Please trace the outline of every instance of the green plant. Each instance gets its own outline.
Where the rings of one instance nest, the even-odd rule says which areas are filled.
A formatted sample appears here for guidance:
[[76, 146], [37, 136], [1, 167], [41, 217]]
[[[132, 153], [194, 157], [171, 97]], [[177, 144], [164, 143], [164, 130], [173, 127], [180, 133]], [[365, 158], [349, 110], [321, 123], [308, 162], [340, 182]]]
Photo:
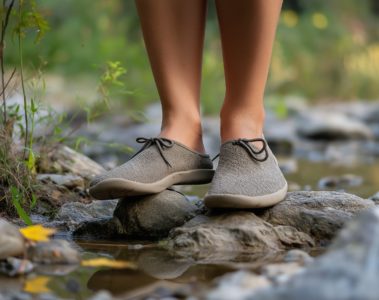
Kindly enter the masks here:
[[[37, 32], [34, 42], [39, 42], [48, 27], [46, 22], [37, 10], [35, 0], [19, 0], [16, 7], [15, 0], [8, 1], [4, 0], [1, 7], [0, 14], [1, 21], [0, 54], [1, 79], [2, 85], [1, 93], [3, 101], [1, 118], [0, 139], [0, 169], [1, 173], [0, 178], [0, 207], [11, 215], [17, 213], [26, 224], [32, 224], [27, 212], [36, 205], [37, 199], [34, 191], [36, 186], [33, 174], [35, 171], [35, 155], [33, 151], [33, 135], [35, 124], [35, 116], [38, 109], [33, 98], [28, 99], [24, 70], [23, 55], [23, 41], [28, 31], [33, 31]], [[7, 105], [7, 98], [10, 93], [15, 91], [9, 90], [9, 84], [16, 73], [15, 67], [6, 81], [5, 78], [5, 41], [11, 39], [10, 33], [13, 33], [17, 38], [19, 64], [17, 69], [20, 77], [20, 82], [23, 100], [22, 112], [19, 104]], [[20, 135], [18, 140], [14, 133], [14, 127], [19, 128]], [[19, 146], [22, 140], [24, 145], [21, 152]], [[13, 30], [9, 31], [11, 25]]]

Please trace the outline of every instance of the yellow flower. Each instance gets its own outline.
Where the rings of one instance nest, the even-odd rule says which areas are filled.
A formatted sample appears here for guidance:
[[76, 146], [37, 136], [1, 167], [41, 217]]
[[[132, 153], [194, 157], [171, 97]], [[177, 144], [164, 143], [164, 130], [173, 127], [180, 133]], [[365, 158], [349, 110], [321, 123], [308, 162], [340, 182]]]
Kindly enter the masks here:
[[27, 279], [26, 283], [25, 281], [24, 291], [30, 293], [38, 294], [43, 293], [48, 293], [51, 291], [50, 290], [47, 286], [48, 282], [49, 284], [50, 278], [48, 277], [43, 276], [39, 276], [31, 279]]
[[326, 16], [324, 14], [320, 13], [314, 13], [312, 16], [312, 22], [314, 27], [318, 29], [324, 29], [328, 27], [328, 20]]
[[125, 261], [109, 260], [111, 259], [105, 258], [95, 258], [93, 259], [83, 260], [81, 263], [82, 266], [87, 267], [109, 267], [119, 269], [123, 269], [127, 268], [134, 269], [137, 267], [135, 265], [129, 262]]
[[57, 230], [50, 228], [46, 228], [41, 225], [32, 225], [34, 226], [30, 226], [23, 228], [20, 229], [21, 234], [27, 239], [33, 241], [40, 242], [44, 242], [49, 241], [49, 237], [54, 234]]
[[291, 10], [286, 10], [282, 12], [282, 18], [283, 22], [287, 27], [292, 28], [296, 26], [298, 22], [299, 18], [296, 12], [295, 12]]

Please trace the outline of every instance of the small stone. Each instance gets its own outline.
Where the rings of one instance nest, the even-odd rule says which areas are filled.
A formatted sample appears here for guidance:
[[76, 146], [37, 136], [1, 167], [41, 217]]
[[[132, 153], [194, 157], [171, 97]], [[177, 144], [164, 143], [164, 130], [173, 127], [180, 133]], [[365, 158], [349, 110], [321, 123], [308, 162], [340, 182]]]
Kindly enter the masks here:
[[113, 298], [111, 294], [107, 291], [100, 291], [96, 293], [96, 294], [89, 298], [89, 300], [112, 300]]
[[363, 177], [352, 174], [344, 174], [346, 175], [339, 176], [335, 176], [325, 177], [319, 180], [318, 186], [322, 189], [327, 188], [338, 188], [351, 187], [355, 187], [361, 185], [363, 182]]
[[34, 270], [34, 265], [29, 261], [11, 257], [1, 261], [0, 262], [0, 273], [4, 274], [11, 277], [22, 275], [29, 273]]
[[229, 274], [227, 274], [218, 279], [217, 287], [208, 292], [205, 299], [210, 300], [240, 300], [245, 299], [246, 296], [254, 293], [255, 291], [269, 287], [271, 283], [267, 278], [263, 276], [257, 275], [253, 273], [245, 271], [239, 271]]
[[38, 243], [27, 248], [27, 255], [30, 260], [36, 263], [47, 264], [76, 264], [80, 262], [80, 254], [76, 249], [72, 248], [70, 244], [64, 240], [50, 240], [52, 241]]
[[321, 111], [311, 111], [313, 112], [306, 111], [297, 119], [297, 131], [301, 136], [313, 139], [330, 140], [353, 139], [369, 139], [373, 137], [373, 134], [370, 128], [362, 122], [356, 119], [341, 113]]
[[71, 174], [38, 174], [36, 179], [43, 182], [50, 181], [58, 185], [63, 186], [69, 189], [73, 189], [78, 188], [83, 189], [85, 184], [84, 183], [84, 179], [81, 177], [77, 175]]
[[296, 262], [289, 262], [287, 263], [283, 263], [269, 264], [263, 267], [261, 271], [263, 275], [267, 277], [269, 279], [277, 283], [281, 282], [285, 282], [287, 280], [293, 275], [303, 270], [303, 268]]
[[22, 254], [24, 250], [25, 245], [25, 241], [18, 228], [10, 223], [3, 219], [0, 219], [0, 259], [7, 258], [11, 256], [17, 256]]
[[284, 174], [289, 174], [297, 172], [298, 168], [297, 160], [288, 158], [290, 159], [278, 159], [279, 166], [281, 170]]
[[379, 191], [370, 197], [368, 198], [371, 200], [375, 202], [375, 204], [377, 204], [378, 206], [379, 202]]
[[296, 262], [300, 264], [301, 265], [305, 265], [310, 263], [313, 262], [314, 258], [312, 257], [306, 252], [299, 249], [294, 249], [289, 251], [288, 251], [283, 258], [283, 261], [286, 262]]

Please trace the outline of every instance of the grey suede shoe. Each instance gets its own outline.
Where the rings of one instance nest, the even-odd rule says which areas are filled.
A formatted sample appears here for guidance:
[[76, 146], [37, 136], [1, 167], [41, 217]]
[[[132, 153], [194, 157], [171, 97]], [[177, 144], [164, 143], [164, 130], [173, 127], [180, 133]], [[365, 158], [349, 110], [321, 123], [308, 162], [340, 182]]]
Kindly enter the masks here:
[[209, 183], [214, 175], [213, 164], [209, 156], [205, 154], [198, 153], [177, 142], [164, 138], [137, 138], [137, 142], [145, 144], [132, 158], [122, 165], [94, 178], [91, 183], [89, 191], [90, 195], [97, 199], [113, 199], [128, 196], [150, 194], [158, 193], [175, 184], [200, 184]]
[[[276, 159], [264, 139], [259, 138], [257, 139], [242, 139], [230, 141], [223, 144], [221, 146], [219, 163], [212, 181], [211, 187], [204, 200], [206, 206], [210, 207], [249, 208], [258, 208], [271, 206], [281, 201], [285, 198], [287, 191], [287, 183], [279, 167]], [[251, 143], [256, 142], [262, 143], [260, 150]]]

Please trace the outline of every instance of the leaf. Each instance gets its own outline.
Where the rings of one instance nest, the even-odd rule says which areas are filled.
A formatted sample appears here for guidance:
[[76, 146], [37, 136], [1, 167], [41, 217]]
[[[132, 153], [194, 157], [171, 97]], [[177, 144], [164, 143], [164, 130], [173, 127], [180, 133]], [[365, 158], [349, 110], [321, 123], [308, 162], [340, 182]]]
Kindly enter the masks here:
[[51, 291], [50, 290], [47, 286], [51, 278], [43, 276], [38, 276], [38, 277], [27, 279], [25, 283], [24, 290], [25, 292], [37, 294], [44, 293], [48, 293]]
[[23, 228], [20, 229], [21, 234], [27, 239], [33, 241], [40, 242], [44, 242], [49, 241], [49, 237], [55, 233], [57, 229], [50, 228], [46, 228], [39, 224], [37, 225], [30, 226]]
[[29, 151], [29, 154], [27, 162], [27, 167], [31, 173], [32, 172], [34, 175], [36, 172], [36, 160], [34, 152], [33, 152], [31, 148]]
[[11, 195], [11, 199], [12, 203], [16, 210], [19, 216], [27, 225], [31, 225], [33, 224], [29, 216], [23, 208], [21, 204], [21, 199], [22, 195], [20, 191], [14, 186], [12, 186], [10, 187]]
[[32, 200], [31, 202], [31, 206], [30, 206], [32, 210], [36, 205], [37, 203], [37, 198], [35, 194], [32, 194], [31, 196]]
[[109, 267], [117, 269], [127, 269], [125, 268], [132, 269], [136, 269], [136, 266], [132, 263], [127, 261], [113, 260], [107, 258], [101, 257], [103, 258], [97, 258], [85, 260], [84, 259], [81, 263], [82, 266], [87, 267]]

